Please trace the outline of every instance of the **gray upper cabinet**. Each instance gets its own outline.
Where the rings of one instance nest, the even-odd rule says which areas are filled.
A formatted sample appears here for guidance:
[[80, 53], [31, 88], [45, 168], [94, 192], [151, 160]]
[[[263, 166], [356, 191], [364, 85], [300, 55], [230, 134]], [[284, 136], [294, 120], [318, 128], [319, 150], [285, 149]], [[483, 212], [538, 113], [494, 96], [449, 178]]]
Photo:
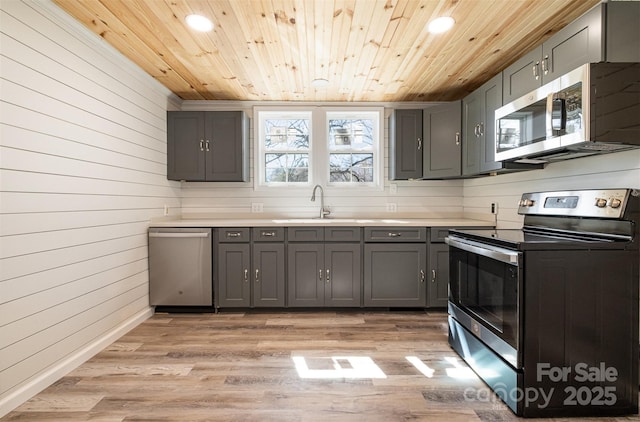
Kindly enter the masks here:
[[503, 104], [508, 103], [586, 63], [603, 61], [616, 62], [640, 62], [640, 2], [617, 2], [601, 3], [565, 27], [535, 49], [519, 59], [503, 71]]
[[422, 155], [423, 143], [423, 118], [421, 109], [395, 109], [389, 119], [390, 142], [389, 149], [389, 180], [398, 180], [421, 179], [423, 172], [423, 159]]
[[198, 111], [168, 111], [167, 116], [167, 179], [172, 180], [199, 181], [247, 181], [249, 177], [249, 152], [248, 119], [245, 113], [241, 111], [202, 112]]
[[495, 162], [495, 110], [501, 106], [502, 92], [502, 75], [498, 74], [475, 91], [462, 100], [462, 127], [463, 135], [462, 158], [462, 175], [471, 176], [502, 169], [502, 162]]
[[423, 133], [424, 137], [423, 146], [423, 179], [435, 179], [461, 176], [461, 101], [456, 101], [423, 110]]

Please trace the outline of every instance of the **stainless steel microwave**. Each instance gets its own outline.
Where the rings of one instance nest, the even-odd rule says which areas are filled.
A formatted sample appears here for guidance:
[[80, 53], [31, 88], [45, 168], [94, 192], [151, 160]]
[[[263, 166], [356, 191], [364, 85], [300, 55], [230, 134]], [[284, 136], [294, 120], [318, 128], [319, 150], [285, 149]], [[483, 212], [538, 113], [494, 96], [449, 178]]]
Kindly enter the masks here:
[[495, 112], [496, 124], [495, 160], [528, 163], [544, 163], [597, 154], [620, 151], [633, 148], [640, 148], [640, 63], [588, 63], [500, 108]]

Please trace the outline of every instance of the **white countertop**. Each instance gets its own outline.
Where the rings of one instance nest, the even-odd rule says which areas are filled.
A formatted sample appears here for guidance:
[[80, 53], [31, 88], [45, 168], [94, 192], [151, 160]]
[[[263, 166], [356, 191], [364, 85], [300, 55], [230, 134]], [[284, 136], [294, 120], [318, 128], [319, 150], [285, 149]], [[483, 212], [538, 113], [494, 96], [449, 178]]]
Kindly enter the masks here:
[[303, 218], [281, 217], [276, 216], [260, 218], [254, 217], [229, 217], [195, 218], [165, 218], [152, 221], [150, 227], [287, 227], [314, 226], [326, 226], [391, 227], [395, 226], [418, 227], [468, 227], [472, 226], [485, 227], [495, 227], [495, 220], [493, 215], [476, 215], [471, 217], [463, 217], [451, 218], [438, 216], [425, 218], [407, 217], [394, 218], [390, 217], [370, 218], [361, 217], [343, 218]]

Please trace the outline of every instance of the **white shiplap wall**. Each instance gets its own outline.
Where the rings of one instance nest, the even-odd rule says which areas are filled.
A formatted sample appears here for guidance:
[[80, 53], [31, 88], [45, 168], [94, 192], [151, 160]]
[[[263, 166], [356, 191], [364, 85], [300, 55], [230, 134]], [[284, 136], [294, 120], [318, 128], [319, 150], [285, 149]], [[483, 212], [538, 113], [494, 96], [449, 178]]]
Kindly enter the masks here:
[[[384, 141], [384, 189], [357, 189], [325, 187], [325, 204], [330, 206], [334, 218], [361, 216], [377, 216], [398, 217], [404, 215], [459, 217], [463, 212], [462, 192], [463, 180], [405, 181], [388, 181], [388, 120], [391, 109], [385, 104], [367, 104], [385, 106]], [[255, 161], [254, 119], [250, 118], [250, 181], [245, 183], [216, 183], [182, 182], [182, 211], [185, 218], [225, 214], [236, 215], [250, 213], [252, 203], [263, 203], [264, 214], [254, 214], [257, 218], [265, 214], [292, 217], [315, 217], [319, 210], [319, 202], [310, 202], [312, 188], [266, 188], [254, 189]], [[243, 110], [253, 118], [253, 109], [250, 102], [243, 103], [204, 101], [185, 101], [182, 105], [182, 110]], [[395, 104], [394, 107], [429, 107], [429, 103], [403, 104]], [[358, 106], [358, 103], [331, 103], [330, 106]], [[397, 212], [387, 212], [387, 203], [396, 204]], [[255, 103], [260, 106], [273, 105], [266, 103]], [[395, 193], [391, 189], [391, 184], [395, 185]]]
[[149, 315], [147, 246], [146, 233], [150, 219], [162, 215], [165, 204], [180, 210], [180, 184], [166, 181], [166, 109], [176, 107], [176, 97], [51, 3], [41, 0], [1, 0], [0, 6], [0, 416], [64, 374]]
[[522, 193], [530, 192], [558, 190], [615, 188], [627, 188], [640, 189], [640, 150], [634, 150], [584, 158], [549, 164], [545, 169], [505, 175], [465, 180], [464, 185], [464, 210], [469, 213], [488, 211], [492, 202], [497, 202], [499, 210], [497, 219], [499, 228], [518, 228], [522, 226], [523, 217], [517, 214], [517, 203]]

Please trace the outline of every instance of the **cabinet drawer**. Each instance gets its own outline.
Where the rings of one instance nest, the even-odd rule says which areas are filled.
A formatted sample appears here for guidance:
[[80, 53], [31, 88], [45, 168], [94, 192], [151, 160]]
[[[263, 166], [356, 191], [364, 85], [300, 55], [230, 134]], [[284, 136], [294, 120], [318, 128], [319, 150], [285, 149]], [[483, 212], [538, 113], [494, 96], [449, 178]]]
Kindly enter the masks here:
[[267, 227], [259, 228], [261, 227], [256, 227], [251, 230], [253, 231], [252, 236], [254, 242], [280, 242], [284, 241], [284, 227]]
[[426, 241], [426, 228], [422, 227], [413, 227], [409, 228], [405, 227], [365, 227], [365, 242], [421, 242]]
[[288, 227], [288, 240], [291, 242], [299, 242], [320, 241], [324, 241], [324, 227]]
[[361, 238], [361, 229], [358, 227], [325, 227], [324, 231], [325, 241], [336, 241], [355, 242], [359, 242]]
[[218, 228], [218, 241], [222, 243], [243, 242], [249, 242], [250, 238], [250, 228]]

